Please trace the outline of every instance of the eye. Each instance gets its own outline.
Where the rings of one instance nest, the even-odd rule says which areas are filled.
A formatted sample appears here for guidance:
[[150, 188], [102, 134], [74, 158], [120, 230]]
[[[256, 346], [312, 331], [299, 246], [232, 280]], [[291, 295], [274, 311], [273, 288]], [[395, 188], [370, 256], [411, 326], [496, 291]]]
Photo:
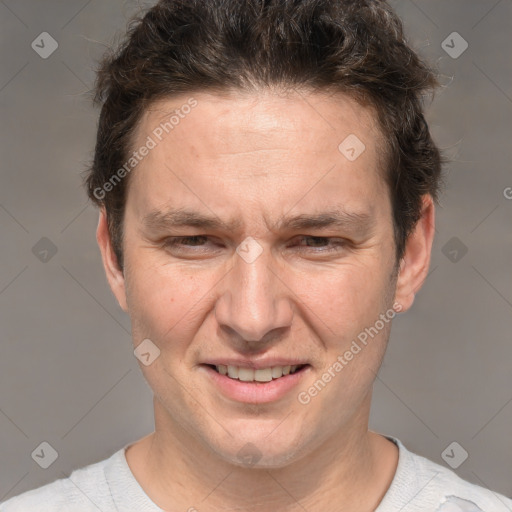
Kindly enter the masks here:
[[338, 251], [344, 248], [348, 244], [347, 240], [339, 238], [326, 237], [312, 236], [300, 236], [301, 241], [306, 241], [306, 245], [299, 244], [300, 249], [320, 249], [312, 252], [319, 252], [321, 253]]
[[175, 236], [169, 237], [162, 241], [162, 247], [171, 254], [178, 256], [209, 254], [219, 249], [219, 244], [217, 243], [207, 235], [193, 235], [189, 236]]
[[208, 241], [208, 237], [205, 235], [192, 235], [194, 236], [171, 237], [164, 239], [163, 246], [167, 248], [179, 250], [185, 250], [189, 248], [196, 247], [204, 247], [204, 242]]

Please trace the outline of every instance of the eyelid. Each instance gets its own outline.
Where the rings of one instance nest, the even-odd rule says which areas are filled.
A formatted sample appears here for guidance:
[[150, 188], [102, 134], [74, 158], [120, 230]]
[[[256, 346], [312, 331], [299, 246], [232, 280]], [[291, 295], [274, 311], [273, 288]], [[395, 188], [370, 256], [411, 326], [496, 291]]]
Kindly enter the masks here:
[[[195, 252], [198, 253], [205, 252], [207, 243], [214, 243], [214, 237], [204, 234], [194, 234], [192, 235], [171, 236], [165, 238], [162, 242], [162, 246], [165, 248], [170, 248], [178, 250]], [[292, 241], [299, 239], [299, 240], [311, 238], [321, 240], [327, 240], [328, 244], [324, 246], [310, 246], [306, 245], [298, 247], [298, 250], [302, 252], [308, 251], [313, 253], [324, 254], [335, 252], [350, 245], [351, 241], [345, 238], [341, 237], [314, 235], [297, 235], [292, 238]], [[201, 238], [206, 239], [206, 243], [198, 245], [181, 245], [180, 241], [195, 238]]]
[[345, 247], [351, 243], [348, 239], [341, 237], [330, 236], [304, 235], [298, 235], [298, 238], [302, 238], [304, 239], [311, 238], [323, 240], [331, 241], [330, 245], [317, 247], [311, 246], [303, 246], [303, 248], [310, 249], [319, 249], [315, 252], [326, 252], [339, 250], [339, 247]]
[[294, 236], [293, 239], [298, 238], [311, 238], [325, 240], [346, 241], [347, 239], [343, 237], [338, 236], [320, 235], [303, 234], [299, 234]]
[[[171, 236], [167, 237], [162, 241], [162, 245], [167, 246], [177, 246], [181, 240], [187, 239], [198, 238], [205, 238], [211, 242], [212, 237], [208, 235], [198, 234], [193, 235], [189, 235]], [[188, 247], [201, 247], [204, 245], [192, 245]], [[185, 244], [183, 247], [187, 247]]]

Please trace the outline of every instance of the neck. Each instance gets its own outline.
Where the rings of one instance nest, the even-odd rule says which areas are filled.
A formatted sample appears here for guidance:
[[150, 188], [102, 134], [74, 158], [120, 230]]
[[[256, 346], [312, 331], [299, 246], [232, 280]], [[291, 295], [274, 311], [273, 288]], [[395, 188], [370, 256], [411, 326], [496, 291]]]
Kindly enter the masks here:
[[381, 436], [368, 430], [367, 425], [368, 413], [363, 414], [366, 424], [365, 428], [341, 430], [334, 437], [326, 439], [304, 456], [283, 467], [275, 468], [248, 468], [236, 466], [226, 461], [181, 428], [159, 428], [164, 422], [165, 411], [155, 403], [155, 432], [128, 448], [125, 455], [135, 477], [151, 499], [161, 508], [171, 510], [243, 510], [249, 512], [261, 512], [278, 509], [287, 512], [308, 510], [312, 512], [336, 509], [341, 512], [373, 512], [388, 489], [396, 470], [398, 455], [395, 445]]

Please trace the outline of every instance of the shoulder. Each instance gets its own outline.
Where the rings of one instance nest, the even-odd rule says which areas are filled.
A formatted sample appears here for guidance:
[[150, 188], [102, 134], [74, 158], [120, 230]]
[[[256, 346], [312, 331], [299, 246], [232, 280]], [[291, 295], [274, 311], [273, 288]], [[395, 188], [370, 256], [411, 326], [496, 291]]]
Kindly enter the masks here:
[[432, 461], [418, 455], [412, 455], [415, 457], [418, 469], [421, 473], [428, 477], [431, 483], [429, 492], [434, 500], [439, 500], [440, 507], [438, 512], [512, 512], [512, 500], [501, 494], [465, 480], [460, 477], [453, 471]]
[[97, 511], [107, 512], [115, 509], [105, 474], [105, 467], [120, 455], [119, 450], [109, 458], [104, 460], [73, 471], [69, 477], [60, 479], [38, 488], [23, 493], [0, 504], [0, 512], [74, 512], [78, 509], [82, 512]]
[[[396, 499], [399, 494], [401, 498], [401, 506], [408, 505], [404, 508], [404, 512], [428, 512], [512, 512], [512, 500], [501, 494], [464, 480], [453, 471], [422, 456], [408, 451], [398, 439], [388, 437], [399, 446], [399, 464], [396, 474], [389, 491], [390, 497]], [[389, 510], [383, 506], [382, 511]]]

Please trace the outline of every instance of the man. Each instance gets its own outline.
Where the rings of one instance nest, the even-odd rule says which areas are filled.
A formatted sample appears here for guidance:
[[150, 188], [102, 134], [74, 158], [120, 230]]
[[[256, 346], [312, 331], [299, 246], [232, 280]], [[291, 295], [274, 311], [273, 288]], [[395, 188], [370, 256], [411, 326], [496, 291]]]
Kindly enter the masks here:
[[0, 506], [0, 511], [193, 511], [480, 512], [512, 511], [512, 500], [460, 479], [454, 472], [408, 451], [398, 439], [367, 430], [373, 384], [384, 355], [394, 315], [409, 309], [428, 272], [434, 229], [434, 203], [438, 194], [441, 160], [424, 119], [421, 97], [437, 84], [433, 73], [404, 42], [400, 21], [383, 1], [169, 0], [157, 3], [131, 31], [117, 54], [106, 58], [99, 72], [96, 96], [102, 107], [94, 161], [86, 182], [90, 198], [101, 207], [97, 238], [110, 288], [131, 319], [135, 352], [154, 395], [155, 431], [104, 460], [53, 483], [14, 498]]

